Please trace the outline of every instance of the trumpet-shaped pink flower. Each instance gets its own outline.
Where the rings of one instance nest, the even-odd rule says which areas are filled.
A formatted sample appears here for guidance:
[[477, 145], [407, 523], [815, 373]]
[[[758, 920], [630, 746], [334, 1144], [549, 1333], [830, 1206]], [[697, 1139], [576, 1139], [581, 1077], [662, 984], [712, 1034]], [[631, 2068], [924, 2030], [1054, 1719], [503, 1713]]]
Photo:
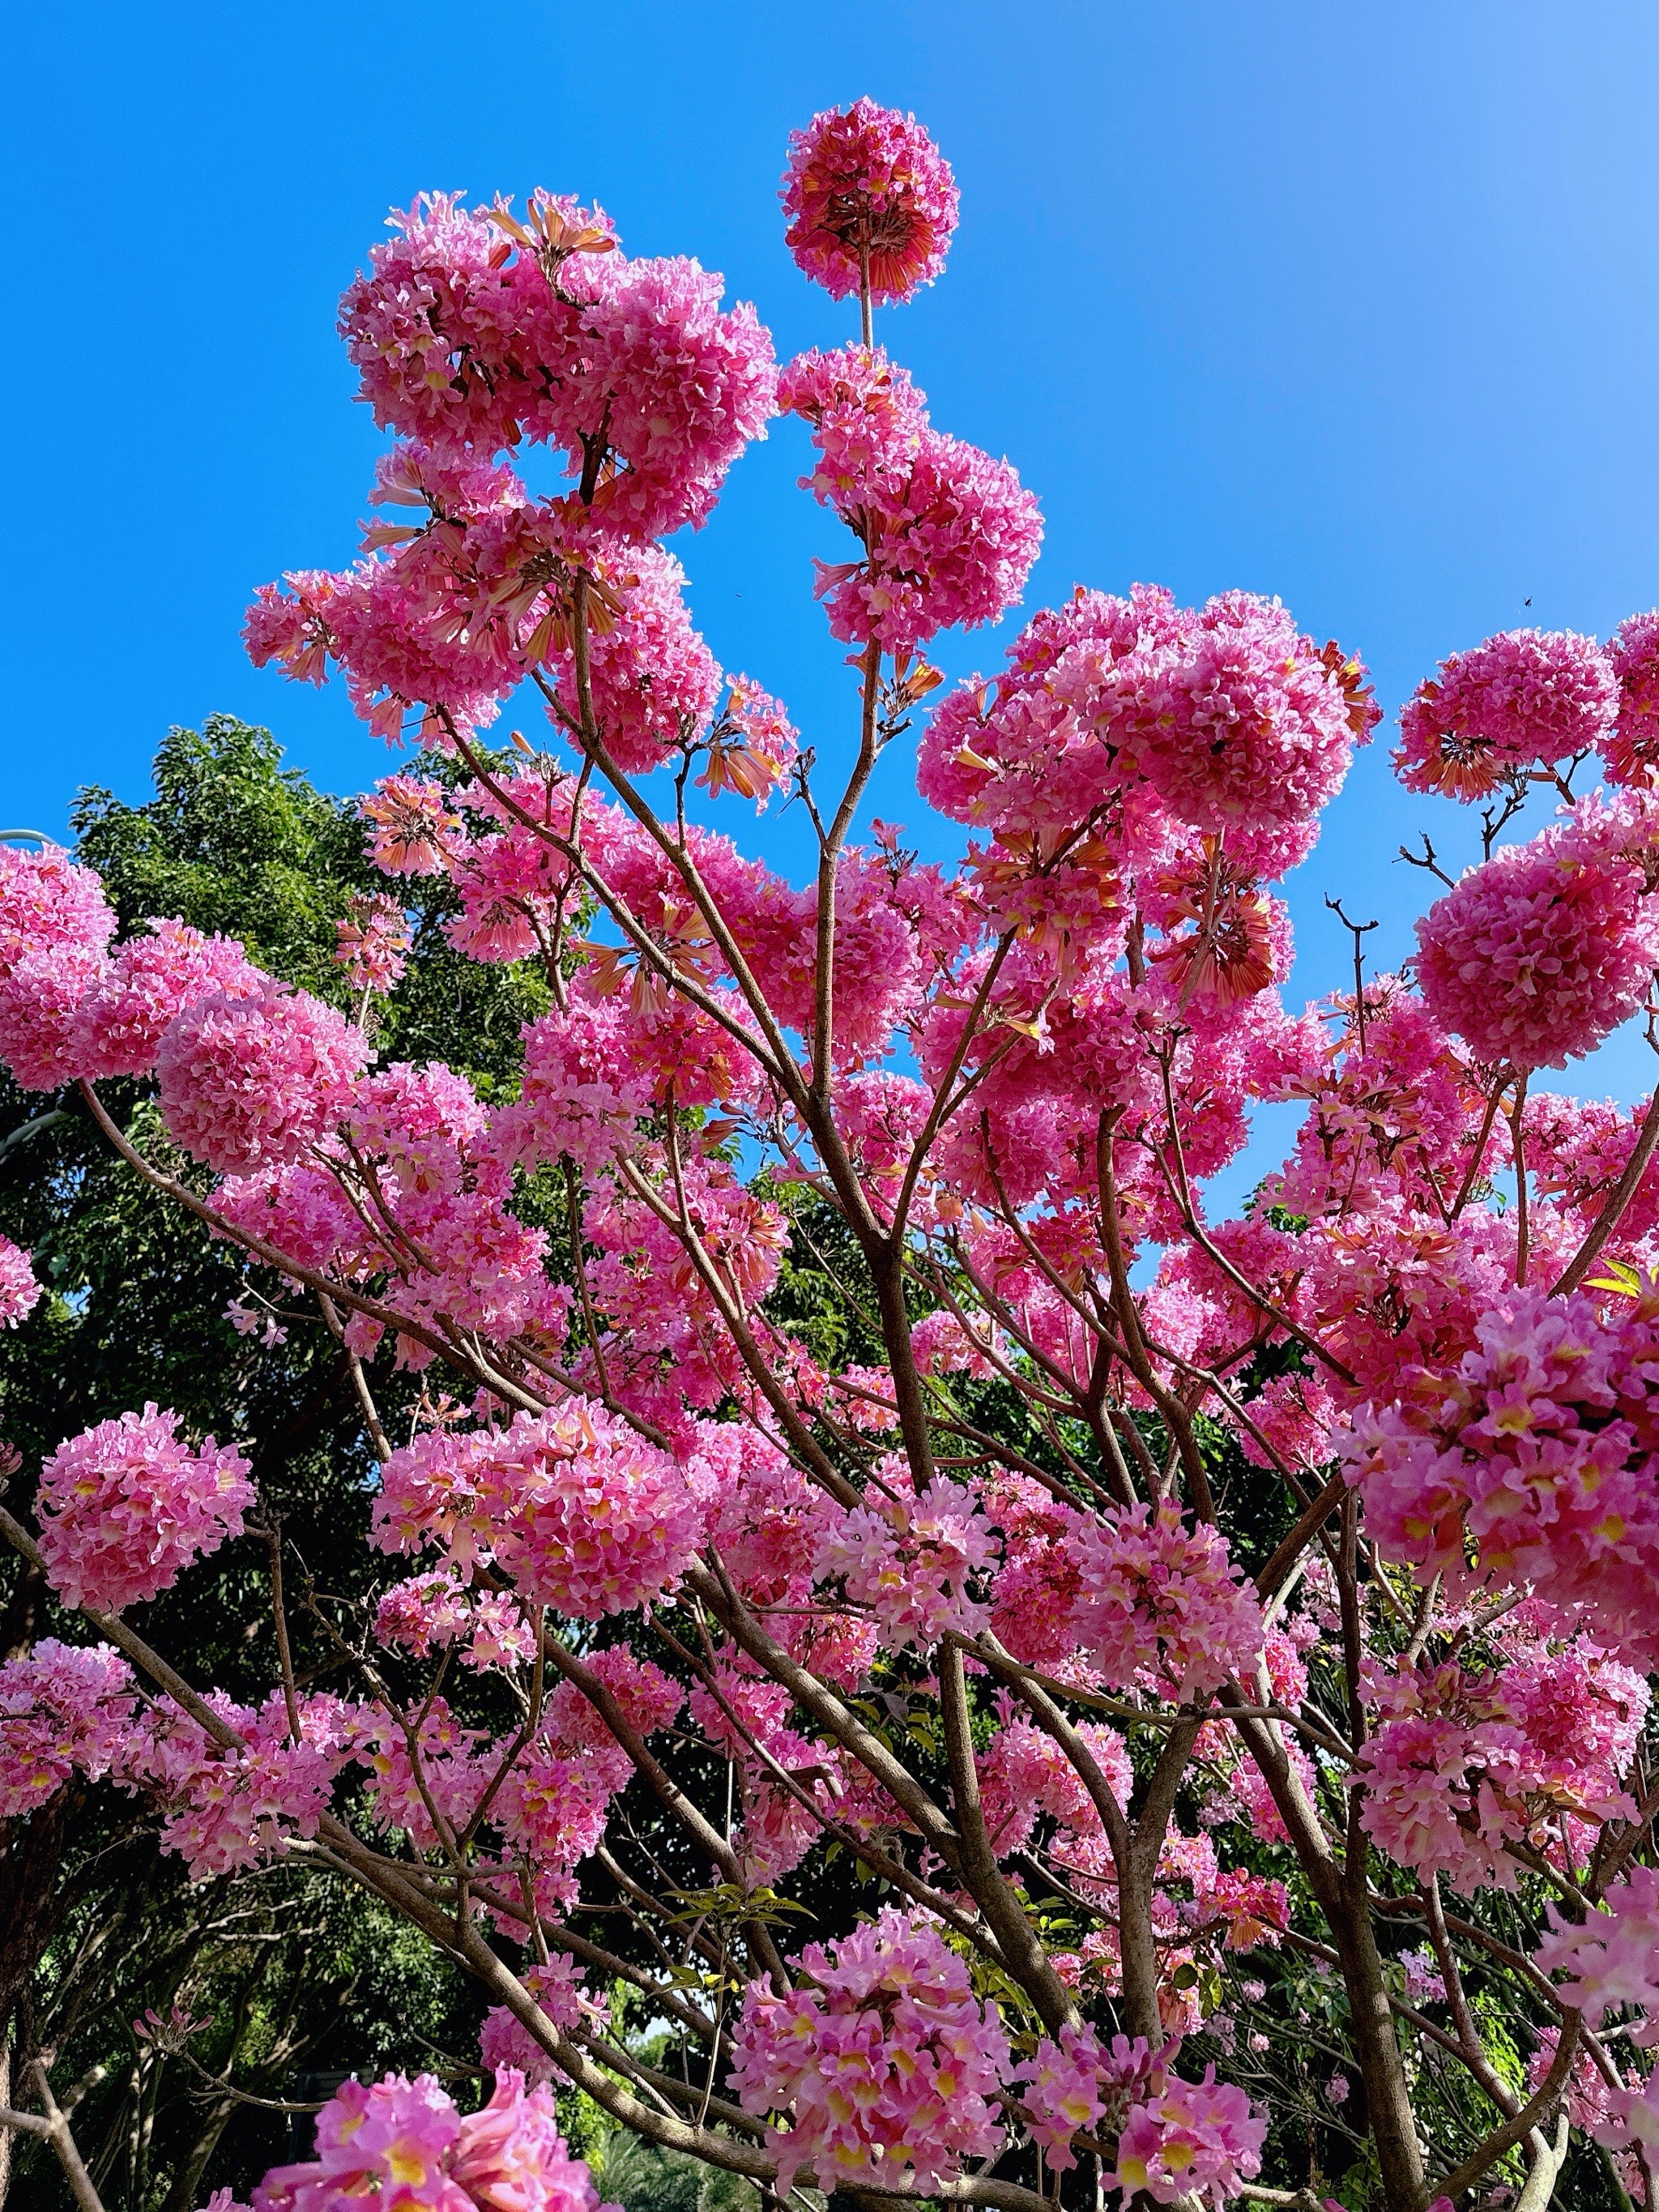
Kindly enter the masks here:
[[746, 2112], [787, 2114], [789, 2125], [778, 2141], [779, 2185], [787, 2190], [803, 2165], [811, 2163], [820, 2188], [861, 2179], [924, 2192], [954, 2175], [963, 2156], [994, 2156], [1003, 2134], [994, 2101], [1011, 2056], [997, 2008], [975, 2001], [965, 1966], [933, 1928], [887, 1906], [872, 1925], [859, 1928], [831, 1947], [805, 1946], [799, 1964], [812, 1980], [781, 1996], [763, 1980], [750, 1984], [734, 2039], [737, 2054], [732, 2079]]
[[855, 295], [866, 282], [874, 301], [902, 301], [939, 274], [958, 215], [958, 196], [950, 167], [915, 118], [861, 98], [846, 111], [827, 110], [791, 137], [789, 161], [781, 195], [788, 223], [785, 240], [802, 271], [837, 300]]
[[586, 2163], [572, 2158], [560, 2133], [552, 2095], [544, 2085], [526, 2091], [522, 2075], [504, 2067], [487, 2106], [464, 2117], [433, 2076], [389, 2075], [368, 2087], [355, 2079], [344, 2084], [318, 2117], [316, 2160], [270, 2171], [253, 2193], [253, 2212], [602, 2212]]
[[52, 1586], [68, 1604], [111, 1613], [147, 1600], [171, 1585], [185, 1566], [241, 1532], [245, 1511], [255, 1500], [248, 1460], [232, 1447], [219, 1448], [211, 1437], [193, 1449], [179, 1435], [179, 1417], [148, 1403], [143, 1410], [99, 1423], [56, 1449], [43, 1468], [38, 1507], [41, 1527], [40, 1544]]

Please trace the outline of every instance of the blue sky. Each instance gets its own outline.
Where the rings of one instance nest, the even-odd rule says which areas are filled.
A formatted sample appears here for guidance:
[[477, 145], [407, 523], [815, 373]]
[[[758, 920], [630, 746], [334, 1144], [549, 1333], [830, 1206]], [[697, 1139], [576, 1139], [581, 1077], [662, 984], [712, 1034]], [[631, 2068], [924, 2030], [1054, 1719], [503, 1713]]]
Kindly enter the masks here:
[[[851, 317], [799, 279], [783, 249], [775, 192], [790, 127], [861, 92], [919, 112], [957, 169], [963, 220], [942, 282], [878, 329], [927, 392], [939, 425], [1009, 456], [1042, 499], [1048, 534], [1026, 608], [1088, 585], [1162, 580], [1189, 601], [1233, 584], [1282, 595], [1307, 629], [1363, 653], [1390, 713], [1443, 653], [1527, 620], [1600, 632], [1659, 599], [1659, 15], [1648, 0], [1391, 0], [1386, 8], [1197, 0], [782, 6], [611, 0], [605, 8], [312, 5], [261, 9], [161, 3], [32, 9], [12, 34], [19, 89], [3, 158], [13, 172], [9, 820], [59, 832], [75, 787], [99, 781], [136, 799], [162, 731], [222, 708], [266, 723], [320, 781], [357, 789], [388, 765], [335, 689], [318, 696], [246, 665], [237, 635], [251, 587], [283, 569], [349, 560], [378, 441], [332, 330], [335, 303], [392, 205], [432, 186], [520, 195], [537, 183], [603, 203], [635, 252], [692, 252], [757, 306], [782, 351], [851, 336]], [[696, 614], [722, 659], [778, 690], [824, 757], [853, 726], [849, 681], [810, 596], [811, 553], [840, 557], [832, 525], [796, 489], [805, 434], [783, 424], [739, 464], [715, 520], [683, 544]], [[1390, 855], [1421, 824], [1460, 862], [1470, 854], [1468, 819], [1392, 785], [1384, 727], [1291, 888], [1302, 951], [1294, 997], [1340, 981], [1347, 943], [1322, 906], [1333, 890], [1384, 925], [1372, 941], [1385, 963], [1404, 956], [1425, 885]], [[932, 851], [906, 761], [891, 758], [874, 805]], [[1584, 1088], [1650, 1088], [1638, 1040], [1615, 1040]], [[947, 640], [951, 672], [995, 665], [1004, 635]], [[757, 833], [783, 866], [798, 852], [788, 825]]]

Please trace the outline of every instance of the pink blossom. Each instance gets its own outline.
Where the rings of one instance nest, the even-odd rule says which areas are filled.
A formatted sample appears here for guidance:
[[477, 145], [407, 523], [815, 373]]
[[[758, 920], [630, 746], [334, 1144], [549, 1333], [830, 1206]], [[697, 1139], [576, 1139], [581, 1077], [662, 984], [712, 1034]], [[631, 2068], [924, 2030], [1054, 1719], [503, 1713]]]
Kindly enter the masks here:
[[1619, 712], [1615, 727], [1601, 745], [1608, 776], [1615, 783], [1635, 787], [1652, 786], [1659, 768], [1659, 609], [1628, 617], [1609, 641], [1606, 652], [1619, 681]]
[[1081, 1582], [1076, 1625], [1085, 1647], [1106, 1680], [1121, 1688], [1142, 1684], [1182, 1699], [1215, 1687], [1231, 1674], [1249, 1674], [1262, 1647], [1261, 1613], [1218, 1532], [1209, 1525], [1187, 1529], [1176, 1506], [1166, 1503], [1156, 1510], [1144, 1504], [1085, 1524], [1080, 1547]]
[[33, 1274], [31, 1254], [0, 1235], [0, 1328], [14, 1328], [33, 1308], [43, 1293], [43, 1287]]
[[890, 1498], [870, 1486], [864, 1504], [827, 1528], [817, 1548], [814, 1570], [820, 1577], [840, 1577], [850, 1601], [871, 1608], [884, 1638], [896, 1648], [929, 1649], [948, 1628], [975, 1633], [984, 1619], [983, 1608], [969, 1595], [969, 1582], [994, 1555], [994, 1543], [984, 1512], [971, 1492], [960, 1485], [938, 1478], [921, 1494], [911, 1492], [896, 1455], [876, 1469], [895, 1486]]
[[123, 1756], [137, 1705], [128, 1663], [108, 1644], [77, 1648], [44, 1638], [29, 1652], [0, 1664], [0, 1820], [23, 1817], [48, 1798], [76, 1771], [97, 1780]]
[[876, 302], [905, 301], [923, 283], [937, 278], [958, 217], [959, 201], [951, 171], [914, 115], [904, 115], [861, 97], [846, 111], [826, 110], [790, 137], [789, 162], [781, 195], [788, 223], [785, 240], [801, 270], [837, 300], [856, 295], [865, 279]]
[[105, 900], [100, 880], [92, 870], [73, 862], [63, 848], [49, 842], [33, 851], [0, 843], [0, 980], [10, 975], [19, 961], [28, 956], [52, 953], [101, 954], [114, 933], [117, 919]]
[[1659, 955], [1659, 904], [1646, 890], [1641, 871], [1593, 836], [1594, 822], [1581, 811], [1572, 824], [1552, 827], [1527, 845], [1504, 848], [1469, 872], [1418, 922], [1418, 980], [1436, 1020], [1463, 1036], [1480, 1060], [1525, 1068], [1562, 1065], [1589, 1052], [1640, 1006]]
[[[1602, 1912], [1589, 1914], [1582, 1922], [1568, 1922], [1552, 1906], [1550, 1930], [1538, 1947], [1534, 1960], [1541, 1970], [1567, 1977], [1560, 1986], [1563, 2001], [1584, 2013], [1590, 2027], [1599, 2027], [1610, 2011], [1636, 2006], [1650, 2015], [1659, 2014], [1659, 1870], [1638, 1864], [1607, 1890]], [[1649, 2017], [1632, 2039], [1644, 2045], [1659, 2042], [1659, 2019]]]
[[1401, 741], [1394, 759], [1406, 787], [1470, 800], [1492, 789], [1504, 777], [1538, 765], [1549, 769], [1575, 753], [1599, 750], [1607, 740], [1620, 700], [1614, 665], [1592, 639], [1572, 632], [1546, 632], [1529, 628], [1500, 634], [1441, 663], [1437, 678], [1423, 682], [1401, 715]]
[[900, 382], [880, 354], [850, 348], [842, 355], [804, 356], [785, 371], [779, 387], [780, 405], [811, 422], [822, 462], [806, 483], [860, 536], [863, 557], [820, 568], [818, 595], [826, 600], [832, 635], [858, 645], [872, 641], [896, 656], [913, 653], [942, 628], [994, 621], [1018, 599], [1040, 545], [1038, 507], [1008, 464], [933, 429], [907, 378]]
[[393, 1455], [382, 1471], [382, 1487], [374, 1506], [374, 1540], [384, 1551], [411, 1550], [425, 1540], [438, 1540], [459, 1566], [493, 1558], [532, 1600], [585, 1620], [636, 1607], [677, 1581], [697, 1539], [701, 1519], [672, 1461], [621, 1420], [595, 1407], [573, 1407], [563, 1412], [519, 1416], [507, 1430], [426, 1435]]
[[507, 2067], [498, 2073], [494, 2094], [480, 2112], [463, 2117], [434, 2076], [388, 2075], [368, 2087], [354, 2078], [339, 2089], [318, 2118], [316, 2160], [270, 2171], [253, 2193], [253, 2212], [357, 2212], [357, 2207], [418, 2212], [602, 2212], [586, 2165], [571, 2157], [558, 2130], [555, 2100], [544, 2084], [526, 2092], [523, 2075]]
[[1118, 2141], [1116, 2168], [1108, 2181], [1127, 2198], [1142, 2190], [1159, 2203], [1174, 2203], [1191, 2191], [1219, 2206], [1238, 2193], [1239, 2183], [1258, 2172], [1267, 2122], [1252, 2113], [1243, 2091], [1216, 2082], [1212, 2066], [1198, 2084], [1168, 2077], [1162, 2084], [1155, 2078], [1146, 2100], [1133, 2106]]
[[975, 2002], [966, 1968], [932, 1926], [885, 1906], [872, 1925], [860, 1927], [832, 1946], [807, 1945], [799, 1963], [812, 1980], [781, 1996], [763, 1980], [750, 1984], [734, 2039], [737, 2055], [731, 2080], [746, 2112], [787, 2114], [790, 2124], [778, 2142], [779, 2186], [787, 2190], [802, 2166], [811, 2163], [819, 2187], [861, 2179], [924, 2193], [955, 2174], [961, 2158], [994, 2156], [1003, 2133], [994, 2101], [1011, 2056], [997, 2008]]
[[337, 1117], [368, 1054], [364, 1037], [343, 1017], [307, 994], [268, 982], [259, 996], [240, 999], [212, 994], [179, 1013], [161, 1038], [157, 1060], [161, 1108], [170, 1134], [190, 1152], [222, 1174], [241, 1175], [297, 1158]]
[[240, 1747], [222, 1747], [191, 1717], [161, 1707], [131, 1739], [118, 1774], [128, 1788], [143, 1788], [159, 1801], [163, 1814], [160, 1834], [161, 1847], [183, 1857], [194, 1881], [257, 1866], [282, 1855], [290, 1836], [313, 1837], [337, 1777], [355, 1751], [357, 1730], [354, 1711], [331, 1695], [309, 1696], [301, 1702], [299, 1734], [291, 1734], [284, 1693], [275, 1691], [258, 1711], [240, 1708], [216, 1692], [208, 1701], [242, 1738]]
[[360, 811], [371, 826], [370, 849], [376, 866], [386, 873], [420, 877], [440, 872], [461, 829], [459, 817], [452, 811], [445, 788], [435, 781], [400, 774], [384, 779], [376, 785], [374, 797], [360, 802]]
[[[602, 2009], [590, 1992], [573, 1957], [556, 1953], [544, 1964], [524, 1968], [520, 1978], [554, 2027], [566, 2033], [586, 2026]], [[505, 2069], [518, 2072], [532, 2088], [553, 2079], [556, 2070], [550, 2056], [506, 2005], [489, 2009], [480, 2033], [480, 2057], [485, 2068], [499, 2075]]]
[[1170, 812], [1201, 832], [1225, 835], [1233, 857], [1278, 874], [1294, 851], [1279, 842], [1316, 815], [1340, 786], [1356, 737], [1364, 742], [1378, 716], [1358, 663], [1346, 663], [1334, 647], [1322, 653], [1278, 602], [1232, 592], [1206, 604], [1182, 649], [1148, 680], [1131, 744], [1133, 757]]
[[101, 951], [70, 944], [19, 952], [0, 981], [0, 1057], [22, 1090], [52, 1091], [81, 1076], [79, 1023], [80, 1008], [104, 981], [109, 966]]
[[232, 1447], [219, 1448], [210, 1436], [195, 1450], [179, 1436], [179, 1416], [147, 1403], [143, 1412], [102, 1421], [58, 1447], [43, 1467], [38, 1504], [41, 1547], [52, 1586], [70, 1605], [112, 1613], [155, 1596], [196, 1558], [207, 1556], [242, 1529], [245, 1511], [255, 1500], [248, 1460]]
[[103, 981], [78, 1006], [72, 1047], [80, 1073], [90, 1079], [146, 1074], [154, 1066], [163, 1033], [175, 1017], [201, 998], [217, 993], [234, 999], [258, 995], [264, 984], [237, 940], [203, 934], [178, 920], [152, 921], [148, 933], [130, 938], [120, 946]]
[[394, 988], [404, 971], [411, 938], [405, 915], [396, 901], [382, 894], [353, 898], [347, 916], [337, 923], [337, 941], [335, 957], [353, 988], [382, 995]]

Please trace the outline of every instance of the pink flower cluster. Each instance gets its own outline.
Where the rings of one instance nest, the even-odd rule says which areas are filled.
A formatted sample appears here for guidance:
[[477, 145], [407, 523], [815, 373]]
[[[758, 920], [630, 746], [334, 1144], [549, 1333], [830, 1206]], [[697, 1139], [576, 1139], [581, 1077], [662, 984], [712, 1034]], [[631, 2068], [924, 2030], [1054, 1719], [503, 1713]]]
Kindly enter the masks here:
[[981, 866], [1006, 875], [1015, 856], [1052, 873], [1065, 839], [1110, 822], [1112, 875], [1133, 867], [1160, 876], [1196, 835], [1224, 840], [1228, 863], [1244, 878], [1284, 873], [1310, 849], [1316, 816], [1342, 781], [1355, 743], [1365, 741], [1379, 716], [1360, 664], [1334, 646], [1316, 647], [1279, 603], [1238, 592], [1219, 596], [1198, 611], [1181, 609], [1162, 588], [1136, 585], [1127, 599], [1079, 591], [1063, 609], [1039, 612], [1009, 651], [1009, 667], [993, 690], [975, 678], [950, 696], [933, 716], [921, 748], [918, 778], [924, 796], [950, 816], [989, 829], [995, 841]]
[[970, 1491], [940, 1478], [918, 1494], [911, 1489], [905, 1463], [896, 1455], [878, 1463], [874, 1474], [892, 1492], [884, 1496], [872, 1480], [863, 1504], [828, 1526], [816, 1552], [815, 1569], [819, 1577], [840, 1577], [850, 1601], [870, 1608], [884, 1643], [893, 1648], [929, 1649], [948, 1628], [972, 1634], [985, 1622], [984, 1609], [969, 1595], [969, 1584], [994, 1556], [994, 1542], [986, 1516]]
[[1396, 769], [1408, 790], [1437, 793], [1466, 802], [1484, 795], [1506, 777], [1537, 768], [1549, 769], [1576, 754], [1599, 750], [1607, 744], [1620, 708], [1620, 684], [1613, 663], [1592, 639], [1578, 634], [1525, 629], [1500, 634], [1441, 663], [1437, 678], [1423, 681], [1401, 715], [1401, 742], [1394, 757]]
[[[520, 1978], [554, 2028], [564, 2033], [585, 2027], [601, 2009], [586, 1988], [574, 1960], [567, 1954], [554, 1954], [544, 1964], [525, 1968]], [[505, 2069], [518, 2072], [532, 2088], [552, 2079], [556, 2070], [552, 2057], [508, 2007], [500, 2005], [488, 2010], [480, 2034], [480, 2059], [486, 2069], [500, 2075]]]
[[939, 274], [958, 215], [958, 196], [950, 168], [915, 118], [861, 99], [846, 111], [827, 110], [790, 137], [789, 161], [781, 196], [788, 223], [785, 240], [802, 271], [838, 300], [857, 294], [864, 284], [875, 301], [902, 301]]
[[1127, 2201], [1142, 2190], [1160, 2203], [1173, 2203], [1194, 2193], [1218, 2208], [1238, 2194], [1240, 2183], [1258, 2172], [1267, 2121], [1252, 2112], [1246, 2094], [1234, 2086], [1217, 2083], [1212, 2065], [1198, 2083], [1154, 2074], [1142, 2100], [1133, 2104], [1119, 2136], [1116, 2168], [1108, 2180]]
[[941, 629], [994, 621], [1018, 599], [1040, 547], [1041, 525], [1037, 505], [1008, 464], [931, 428], [921, 395], [879, 350], [850, 348], [836, 354], [805, 354], [787, 366], [779, 382], [779, 406], [808, 421], [821, 461], [802, 483], [839, 515], [861, 543], [861, 555], [851, 562], [819, 566], [819, 586], [834, 636], [860, 646], [872, 642], [897, 657], [913, 654]]
[[0, 1328], [13, 1328], [32, 1311], [42, 1294], [42, 1286], [33, 1273], [32, 1255], [0, 1235]]
[[386, 1462], [374, 1511], [374, 1541], [386, 1552], [410, 1552], [435, 1542], [463, 1571], [479, 1560], [494, 1560], [532, 1601], [587, 1620], [639, 1607], [677, 1582], [699, 1539], [702, 1518], [672, 1461], [616, 1417], [586, 1404], [537, 1416], [520, 1415], [507, 1429], [427, 1432]]
[[1585, 1856], [1600, 1822], [1630, 1808], [1622, 1786], [1647, 1713], [1650, 1692], [1643, 1678], [1590, 1645], [1511, 1656], [1501, 1671], [1486, 1677], [1450, 1662], [1432, 1668], [1401, 1667], [1378, 1683], [1377, 1718], [1353, 1782], [1364, 1791], [1362, 1816], [1366, 1831], [1390, 1856], [1425, 1880], [1436, 1872], [1468, 1895], [1483, 1886], [1512, 1887], [1517, 1865], [1507, 1847], [1523, 1844], [1565, 1868]]
[[1659, 1495], [1650, 1470], [1659, 1437], [1653, 1382], [1659, 1315], [1648, 1297], [1605, 1322], [1591, 1297], [1510, 1291], [1474, 1327], [1474, 1346], [1449, 1373], [1408, 1368], [1396, 1379], [1395, 1399], [1360, 1409], [1347, 1449], [1351, 1479], [1362, 1486], [1368, 1528], [1385, 1556], [1458, 1581], [1472, 1570], [1483, 1583], [1528, 1584], [1553, 1603], [1579, 1611], [1598, 1640], [1636, 1666], [1659, 1664], [1651, 1594], [1659, 1570]]
[[362, 1034], [339, 1013], [308, 994], [264, 979], [258, 994], [234, 998], [220, 993], [199, 1000], [172, 1022], [161, 1040], [156, 1061], [163, 1117], [174, 1140], [218, 1173], [240, 1176], [296, 1159], [326, 1133], [342, 1113], [351, 1084], [367, 1062], [368, 1045]]
[[219, 1448], [210, 1436], [194, 1449], [179, 1435], [179, 1417], [148, 1403], [143, 1412], [102, 1421], [58, 1446], [43, 1467], [38, 1504], [41, 1548], [53, 1588], [69, 1605], [111, 1613], [148, 1600], [172, 1584], [185, 1567], [241, 1532], [246, 1510], [255, 1500], [249, 1461], [232, 1447]]
[[1589, 1052], [1641, 1006], [1659, 960], [1659, 901], [1650, 892], [1648, 872], [1619, 831], [1646, 825], [1589, 803], [1525, 845], [1504, 848], [1469, 872], [1419, 921], [1417, 974], [1425, 1000], [1437, 1022], [1465, 1038], [1480, 1060], [1522, 1068], [1562, 1065]]
[[27, 852], [0, 844], [0, 1057], [22, 1088], [51, 1091], [77, 1073], [72, 1043], [79, 1004], [100, 980], [117, 918], [104, 900], [99, 878], [52, 844]]
[[1075, 1626], [1085, 1650], [1104, 1680], [1117, 1687], [1144, 1686], [1182, 1699], [1214, 1688], [1231, 1675], [1250, 1675], [1263, 1647], [1261, 1613], [1218, 1532], [1208, 1524], [1188, 1529], [1176, 1506], [1167, 1503], [1155, 1510], [1145, 1504], [1085, 1524], [1079, 1546], [1080, 1591]]
[[146, 933], [130, 938], [118, 948], [106, 975], [79, 1005], [71, 1044], [76, 1073], [92, 1079], [148, 1074], [154, 1068], [162, 1037], [179, 1013], [205, 996], [217, 994], [233, 999], [258, 996], [265, 985], [237, 940], [204, 935], [178, 920], [153, 920]]
[[521, 2074], [503, 2068], [488, 2105], [464, 2117], [434, 2076], [389, 2075], [367, 2087], [354, 2078], [339, 2089], [318, 2117], [315, 2160], [271, 2170], [253, 2193], [252, 2212], [604, 2212], [586, 2164], [572, 2157], [559, 2130], [554, 2098], [544, 2085], [526, 2092]]
[[1563, 2001], [1583, 2013], [1590, 2027], [1599, 2027], [1611, 2013], [1634, 2007], [1644, 2014], [1631, 2039], [1646, 2048], [1659, 2042], [1659, 1870], [1638, 1864], [1607, 1889], [1602, 1911], [1571, 1923], [1552, 1906], [1551, 1929], [1534, 1954], [1540, 1970], [1566, 1977], [1559, 1986]]
[[1609, 779], [1632, 787], [1651, 787], [1659, 777], [1659, 608], [1628, 617], [1608, 641], [1607, 653], [1620, 684], [1620, 718], [1603, 750]]
[[871, 1925], [860, 1927], [831, 1947], [808, 1945], [800, 1953], [800, 1968], [811, 1979], [779, 1996], [765, 1980], [750, 1984], [737, 2031], [732, 2081], [745, 2112], [787, 2114], [789, 2124], [777, 2142], [780, 2189], [789, 2190], [801, 2167], [811, 2165], [820, 2189], [860, 2179], [925, 2194], [957, 2173], [962, 2158], [995, 2156], [1003, 2134], [994, 2102], [1011, 2057], [997, 2008], [975, 2000], [966, 1967], [933, 1928], [886, 1905]]
[[241, 1739], [239, 1747], [221, 1746], [194, 1717], [162, 1706], [128, 1740], [116, 1775], [124, 1786], [151, 1796], [161, 1808], [161, 1844], [183, 1858], [194, 1881], [252, 1868], [281, 1856], [290, 1836], [313, 1837], [337, 1775], [356, 1752], [360, 1731], [358, 1713], [329, 1693], [300, 1700], [298, 1734], [292, 1733], [284, 1695], [276, 1691], [258, 1711], [238, 1706], [216, 1692], [208, 1701]]
[[337, 943], [334, 957], [354, 988], [383, 995], [394, 988], [404, 972], [411, 938], [404, 913], [396, 901], [383, 894], [354, 898], [347, 915], [337, 924]]
[[112, 1646], [73, 1647], [46, 1637], [27, 1653], [0, 1664], [0, 1820], [22, 1818], [53, 1795], [76, 1770], [96, 1780], [118, 1761], [128, 1740], [136, 1706], [131, 1671]]
[[528, 439], [559, 447], [580, 474], [590, 441], [599, 466], [596, 504], [628, 534], [647, 539], [706, 516], [731, 460], [763, 430], [773, 401], [770, 341], [748, 306], [720, 310], [721, 280], [684, 258], [631, 260], [621, 254], [605, 216], [538, 192], [521, 222], [502, 207], [469, 211], [453, 196], [430, 195], [397, 219], [400, 234], [372, 252], [370, 275], [359, 277], [341, 302], [341, 329], [379, 422], [405, 437], [492, 453]]

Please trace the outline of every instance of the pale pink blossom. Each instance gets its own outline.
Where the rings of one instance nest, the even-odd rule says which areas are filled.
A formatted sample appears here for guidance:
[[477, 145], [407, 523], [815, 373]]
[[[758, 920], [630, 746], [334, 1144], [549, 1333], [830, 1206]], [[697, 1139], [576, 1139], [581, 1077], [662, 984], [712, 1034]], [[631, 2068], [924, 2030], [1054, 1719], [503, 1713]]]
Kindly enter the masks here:
[[70, 1605], [112, 1613], [149, 1599], [172, 1584], [192, 1559], [209, 1555], [242, 1529], [246, 1510], [255, 1500], [249, 1461], [233, 1447], [219, 1447], [210, 1436], [194, 1449], [179, 1435], [179, 1416], [154, 1406], [100, 1422], [57, 1448], [43, 1467], [38, 1504], [41, 1547], [52, 1585]]

